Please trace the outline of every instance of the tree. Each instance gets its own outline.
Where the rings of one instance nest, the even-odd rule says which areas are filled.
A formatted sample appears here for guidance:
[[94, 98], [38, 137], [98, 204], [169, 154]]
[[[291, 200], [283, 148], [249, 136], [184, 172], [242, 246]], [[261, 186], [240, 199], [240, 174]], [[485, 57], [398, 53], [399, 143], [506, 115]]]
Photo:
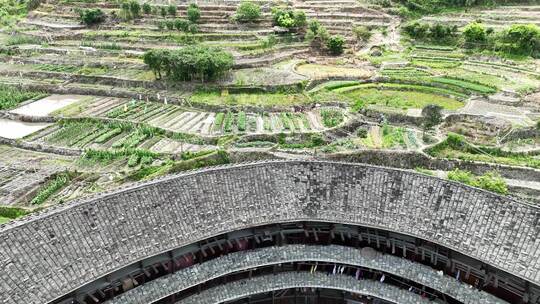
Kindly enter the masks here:
[[[162, 17], [166, 17], [167, 13], [167, 9], [165, 7], [161, 7], [160, 12], [160, 13]], [[176, 14], [176, 10], [174, 10], [174, 14]]]
[[335, 35], [330, 37], [329, 37], [326, 43], [326, 46], [332, 55], [339, 55], [343, 53], [345, 43], [345, 39], [343, 36], [339, 35]]
[[329, 34], [326, 28], [322, 25], [321, 25], [319, 21], [315, 20], [311, 20], [308, 24], [308, 28], [306, 32], [305, 39], [315, 46], [321, 46], [325, 45], [330, 35]]
[[187, 20], [183, 19], [177, 19], [174, 21], [174, 25], [177, 30], [185, 32], [188, 32], [190, 24], [191, 23]]
[[302, 11], [295, 11], [288, 7], [284, 8], [282, 7], [272, 7], [272, 13], [274, 24], [288, 29], [304, 27], [307, 23], [307, 19], [306, 14]]
[[85, 9], [81, 11], [80, 10], [80, 15], [81, 21], [85, 24], [89, 26], [97, 24], [102, 22], [105, 21], [105, 15], [101, 9], [97, 8], [95, 9]]
[[203, 46], [193, 45], [176, 50], [168, 50], [154, 49], [146, 52], [143, 57], [144, 61], [154, 73], [159, 80], [163, 74], [173, 80], [185, 81], [196, 80], [206, 81], [215, 79], [222, 75], [231, 69], [233, 65], [233, 55], [221, 49]]
[[142, 7], [144, 14], [150, 14], [152, 12], [152, 8], [150, 4], [148, 3], [144, 3]]
[[428, 36], [429, 30], [429, 25], [427, 24], [422, 24], [418, 22], [412, 22], [414, 23], [410, 23], [405, 26], [404, 25], [403, 31], [412, 38], [421, 40], [426, 38]]
[[191, 3], [188, 8], [187, 11], [187, 18], [193, 23], [197, 23], [199, 20], [201, 16], [201, 13], [199, 8], [197, 4], [193, 3]]
[[442, 121], [442, 107], [438, 105], [430, 104], [429, 104], [422, 109], [422, 115], [424, 118], [424, 127], [427, 131], [428, 130], [441, 123]]
[[235, 16], [235, 20], [242, 23], [251, 22], [257, 21], [261, 16], [261, 10], [259, 5], [252, 2], [245, 1], [247, 2], [242, 2], [238, 7]]
[[177, 12], [177, 6], [175, 5], [169, 5], [167, 8], [167, 13], [172, 16], [175, 16]]
[[483, 24], [476, 22], [472, 22], [467, 25], [463, 30], [462, 34], [466, 43], [468, 44], [472, 44], [472, 45], [480, 43], [485, 43], [487, 39], [487, 35], [486, 30]]
[[140, 15], [141, 7], [137, 0], [136, 2], [135, 0], [129, 3], [130, 7], [130, 10], [132, 18], [138, 18]]
[[532, 24], [526, 25], [519, 24], [515, 24], [508, 29], [502, 32], [500, 40], [504, 45], [507, 50], [515, 54], [532, 55], [540, 54], [540, 28], [537, 26]]

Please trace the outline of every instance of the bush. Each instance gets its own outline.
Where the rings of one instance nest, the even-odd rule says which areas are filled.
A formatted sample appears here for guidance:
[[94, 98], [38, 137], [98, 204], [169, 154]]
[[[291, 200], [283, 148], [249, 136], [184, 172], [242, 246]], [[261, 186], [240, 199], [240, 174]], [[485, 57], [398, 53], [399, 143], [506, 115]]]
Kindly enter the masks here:
[[[161, 7], [160, 12], [160, 13], [162, 17], [166, 17], [168, 12], [166, 8], [165, 7]], [[176, 13], [176, 9], [177, 8], [173, 7], [174, 11], [174, 16]]]
[[327, 47], [331, 54], [336, 55], [342, 54], [344, 49], [345, 42], [345, 38], [343, 36], [339, 35], [335, 35], [330, 37], [329, 37], [326, 43], [326, 47]]
[[353, 33], [358, 41], [365, 42], [369, 40], [372, 36], [372, 33], [368, 27], [364, 26], [354, 26], [353, 29]]
[[140, 17], [141, 7], [138, 1], [132, 1], [129, 3], [130, 7], [130, 12], [133, 19]]
[[497, 193], [502, 194], [508, 194], [508, 188], [506, 183], [499, 173], [495, 172], [488, 172], [481, 176], [476, 176], [471, 173], [472, 172], [456, 169], [449, 172], [447, 176], [449, 180], [460, 182], [471, 186], [480, 188]]
[[438, 42], [449, 42], [458, 37], [458, 26], [451, 26], [439, 23], [433, 24], [431, 26], [428, 24], [424, 24], [417, 22], [407, 24], [402, 30], [411, 38], [420, 40], [429, 39]]
[[177, 6], [175, 5], [169, 5], [167, 8], [167, 13], [172, 16], [176, 16], [177, 10]]
[[197, 4], [191, 3], [188, 8], [187, 11], [187, 19], [193, 23], [197, 23], [199, 21], [201, 14], [199, 7], [198, 8]]
[[311, 20], [308, 25], [308, 28], [306, 32], [305, 39], [315, 45], [320, 46], [324, 45], [330, 36], [327, 30], [324, 26], [320, 24], [320, 22], [316, 20]]
[[367, 138], [368, 134], [368, 130], [365, 128], [358, 128], [356, 131], [356, 135], [360, 138]]
[[176, 19], [174, 22], [174, 26], [177, 30], [181, 31], [188, 32], [190, 26], [190, 22], [188, 20], [182, 19]]
[[540, 57], [540, 28], [537, 26], [532, 24], [526, 25], [516, 25], [511, 26], [510, 28], [502, 32], [498, 41], [502, 44], [502, 48], [506, 51], [516, 54], [527, 55], [531, 56]]
[[284, 8], [274, 7], [272, 9], [272, 13], [274, 24], [282, 27], [291, 29], [292, 28], [299, 28], [305, 26], [307, 22], [307, 17], [303, 11], [296, 11], [289, 8]]
[[150, 4], [148, 3], [144, 3], [142, 7], [144, 14], [150, 14], [152, 12], [152, 8]]
[[172, 50], [154, 49], [146, 52], [143, 57], [144, 61], [155, 74], [158, 79], [162, 77], [162, 73], [175, 80], [188, 81], [196, 79], [203, 81], [215, 79], [231, 69], [233, 65], [233, 57], [230, 53], [217, 48], [193, 45], [177, 50]]
[[97, 8], [98, 9], [85, 9], [81, 11], [80, 10], [80, 15], [81, 21], [85, 24], [89, 26], [97, 24], [102, 22], [105, 21], [105, 15], [101, 9]]
[[463, 30], [462, 34], [466, 44], [481, 44], [485, 43], [487, 39], [487, 35], [486, 30], [483, 24], [475, 22], [471, 22], [473, 23], [468, 24]]
[[259, 5], [252, 2], [249, 2], [245, 1], [247, 2], [242, 2], [238, 7], [235, 16], [235, 20], [239, 22], [245, 23], [246, 22], [253, 22], [258, 20], [261, 16], [261, 10]]
[[165, 23], [166, 28], [170, 30], [174, 30], [175, 26], [175, 22], [172, 20], [166, 20]]

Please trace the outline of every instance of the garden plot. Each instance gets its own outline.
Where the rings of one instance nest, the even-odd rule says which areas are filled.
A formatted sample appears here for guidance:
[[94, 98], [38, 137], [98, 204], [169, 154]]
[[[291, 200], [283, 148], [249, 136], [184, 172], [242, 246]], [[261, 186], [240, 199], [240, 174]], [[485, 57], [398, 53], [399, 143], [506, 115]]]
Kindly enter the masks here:
[[5, 165], [6, 164], [0, 164], [0, 205], [19, 205], [25, 201], [25, 195], [29, 191], [36, 188], [47, 180], [54, 172], [49, 170], [27, 170], [23, 168], [19, 168]]
[[468, 101], [465, 107], [464, 107], [458, 111], [459, 113], [488, 116], [494, 117], [508, 121], [514, 125], [521, 126], [532, 126], [535, 122], [530, 118], [533, 114], [532, 112], [526, 109], [521, 109], [517, 107], [495, 104], [489, 102], [483, 99], [473, 99]]
[[19, 139], [38, 131], [46, 128], [52, 124], [48, 123], [30, 123], [24, 122], [5, 119], [0, 118], [0, 137], [12, 139]]
[[149, 148], [150, 152], [169, 154], [181, 154], [187, 152], [194, 152], [215, 150], [218, 147], [206, 145], [198, 145], [181, 142], [167, 138], [163, 138]]
[[24, 115], [33, 116], [47, 116], [55, 111], [59, 110], [65, 107], [82, 100], [86, 96], [78, 95], [51, 95], [51, 96], [44, 98], [28, 104], [22, 106], [11, 111], [13, 113]]
[[360, 67], [335, 66], [333, 65], [309, 64], [301, 64], [296, 67], [296, 72], [303, 75], [307, 76], [313, 79], [323, 79], [331, 77], [346, 77], [351, 78], [366, 79], [373, 76], [373, 72], [364, 68]]
[[430, 16], [422, 18], [422, 21], [431, 23], [440, 22], [448, 24], [454, 24], [459, 26], [463, 26], [473, 21], [480, 20], [488, 27], [499, 28], [514, 24], [533, 24], [540, 25], [540, 6], [503, 6], [494, 9], [480, 10], [471, 10], [467, 12], [446, 14], [441, 16]]

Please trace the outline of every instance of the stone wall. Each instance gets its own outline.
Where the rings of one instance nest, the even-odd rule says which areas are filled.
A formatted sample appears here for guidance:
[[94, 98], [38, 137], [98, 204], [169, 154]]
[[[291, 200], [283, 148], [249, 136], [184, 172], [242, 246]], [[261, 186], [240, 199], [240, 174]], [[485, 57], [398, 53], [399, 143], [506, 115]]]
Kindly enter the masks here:
[[427, 240], [460, 252], [536, 284], [540, 284], [540, 208], [460, 184], [410, 172], [370, 166], [328, 162], [276, 161], [209, 168], [138, 184], [83, 200], [61, 205], [4, 225], [0, 229], [0, 303], [47, 303], [109, 273], [146, 258], [220, 234], [256, 226], [283, 222], [306, 221], [320, 221], [359, 225], [397, 232]]
[[281, 247], [270, 247], [257, 250], [236, 252], [179, 271], [139, 286], [108, 302], [110, 304], [142, 304], [151, 303], [194, 286], [225, 275], [263, 266], [305, 261], [337, 264], [355, 268], [360, 267], [392, 274], [431, 288], [464, 303], [471, 304], [508, 304], [508, 303], [482, 291], [476, 289], [462, 283], [450, 276], [440, 274], [432, 268], [403, 258], [378, 253], [372, 255], [368, 249], [369, 254], [363, 254], [362, 250], [337, 245], [323, 246], [288, 245]]

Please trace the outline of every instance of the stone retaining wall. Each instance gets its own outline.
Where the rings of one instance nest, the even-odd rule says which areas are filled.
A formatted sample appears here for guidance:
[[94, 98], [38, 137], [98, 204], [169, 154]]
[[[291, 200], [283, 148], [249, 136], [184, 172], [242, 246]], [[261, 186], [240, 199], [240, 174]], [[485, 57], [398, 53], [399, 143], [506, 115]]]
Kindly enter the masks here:
[[540, 284], [540, 208], [460, 184], [406, 171], [354, 164], [310, 161], [276, 161], [209, 168], [136, 184], [111, 192], [61, 205], [0, 226], [0, 280], [0, 303], [47, 303], [109, 273], [146, 258], [224, 233], [256, 226], [286, 222], [305, 221], [335, 222], [377, 228], [421, 238], [457, 251], [536, 284]]

